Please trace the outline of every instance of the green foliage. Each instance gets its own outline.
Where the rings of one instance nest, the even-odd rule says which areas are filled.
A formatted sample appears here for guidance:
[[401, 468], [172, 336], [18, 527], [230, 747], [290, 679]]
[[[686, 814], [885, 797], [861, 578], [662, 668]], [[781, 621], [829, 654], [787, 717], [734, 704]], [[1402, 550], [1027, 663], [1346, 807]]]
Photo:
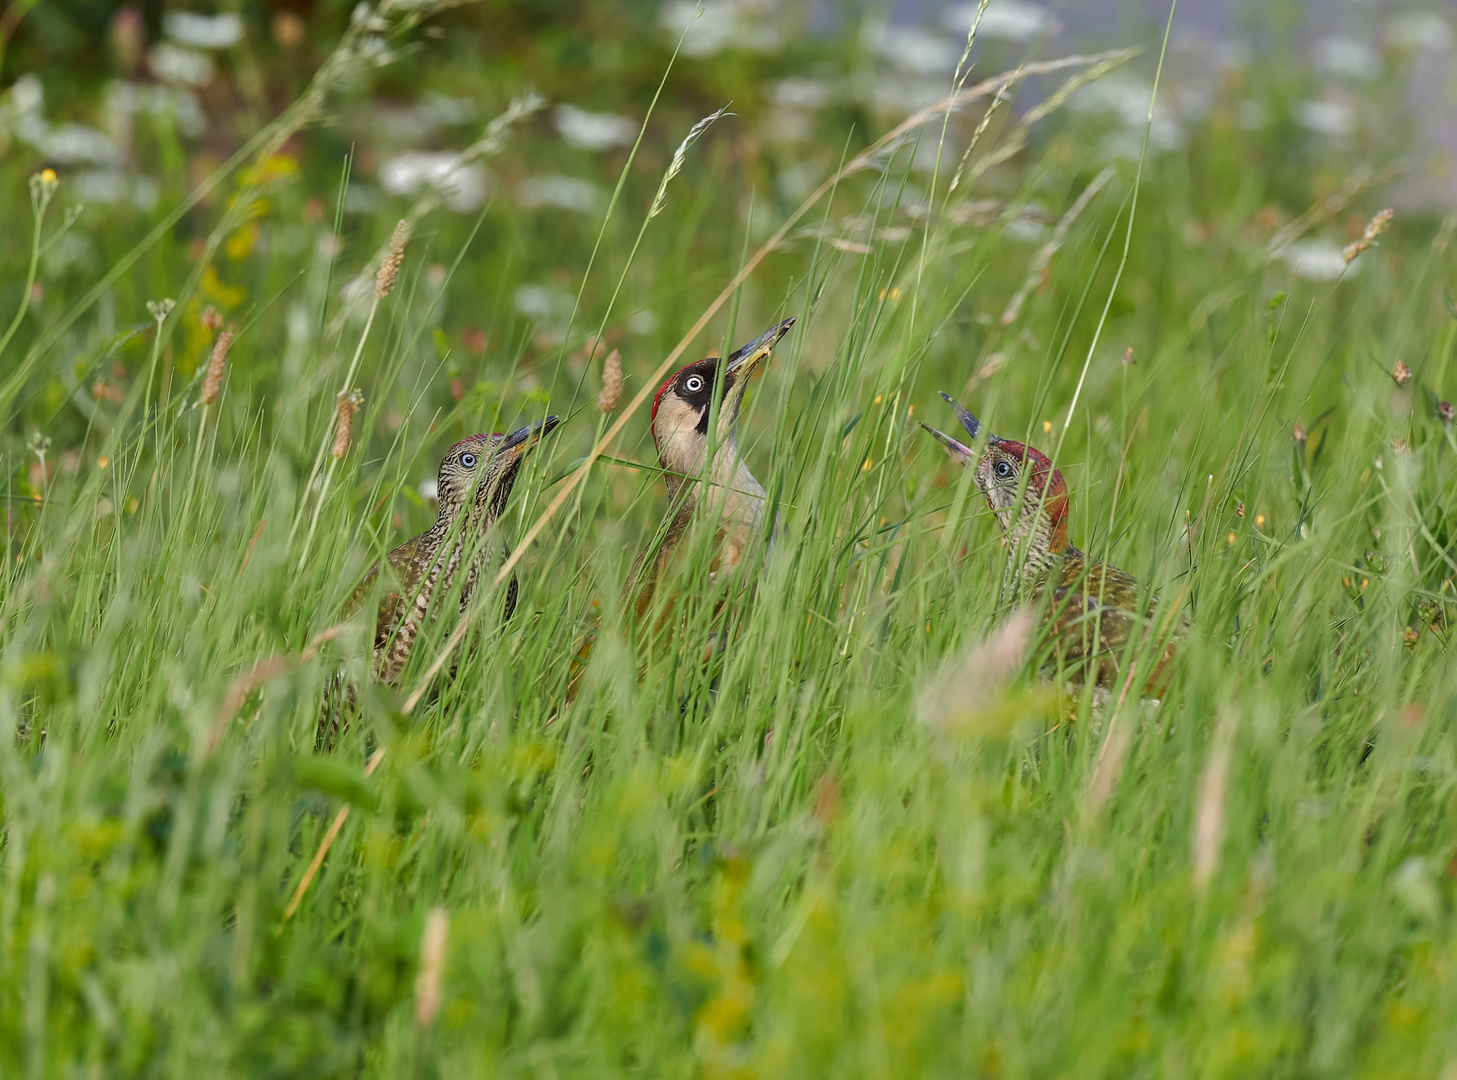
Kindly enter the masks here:
[[[1331, 165], [1250, 142], [1220, 98], [1181, 150], [1149, 153], [1116, 302], [1095, 339], [1129, 220], [1134, 165], [1121, 160], [1040, 270], [1028, 226], [1059, 219], [1103, 169], [1098, 125], [1054, 111], [1005, 162], [990, 165], [1022, 120], [998, 113], [950, 197], [905, 144], [841, 185], [756, 271], [684, 360], [745, 340], [787, 314], [800, 320], [747, 400], [739, 441], [782, 519], [757, 581], [709, 576], [707, 543], [689, 552], [670, 646], [651, 651], [628, 627], [620, 588], [665, 510], [644, 408], [521, 558], [516, 617], [501, 624], [501, 585], [478, 588], [465, 641], [432, 679], [455, 623], [427, 624], [399, 687], [368, 686], [369, 613], [344, 621], [340, 606], [367, 569], [434, 514], [421, 488], [452, 441], [558, 412], [566, 421], [527, 461], [501, 531], [515, 545], [607, 425], [594, 408], [605, 344], [621, 349], [629, 397], [799, 197], [786, 195], [787, 149], [747, 147], [726, 118], [705, 134], [644, 230], [661, 176], [694, 119], [678, 99], [653, 114], [639, 157], [570, 150], [530, 115], [491, 160], [500, 177], [561, 171], [622, 192], [608, 220], [493, 200], [476, 217], [426, 213], [367, 331], [373, 258], [410, 202], [346, 213], [339, 135], [320, 130], [229, 176], [87, 305], [79, 303], [192, 188], [184, 147], [162, 127], [137, 134], [164, 174], [158, 208], [88, 207], [67, 261], [46, 263], [68, 177], [39, 228], [39, 295], [18, 240], [0, 254], [0, 317], [27, 305], [0, 367], [5, 538], [0, 597], [0, 1072], [35, 1075], [1089, 1076], [1434, 1075], [1453, 1067], [1457, 989], [1453, 878], [1457, 870], [1457, 677], [1451, 658], [1457, 543], [1457, 446], [1435, 403], [1452, 397], [1454, 222], [1406, 218], [1336, 282], [1309, 282], [1269, 253], [1270, 233], [1341, 187]], [[916, 422], [947, 425], [938, 389], [974, 405], [991, 430], [1054, 450], [1069, 483], [1071, 539], [1178, 598], [1194, 624], [1163, 703], [1110, 705], [974, 665], [999, 625], [1000, 539], [979, 495]], [[331, 757], [312, 752], [323, 687], [340, 673], [358, 687], [359, 714]], [[868, 139], [848, 110], [829, 109], [800, 157], [827, 174]], [[0, 159], [4, 221], [28, 219], [35, 160]], [[218, 401], [200, 401], [213, 341], [209, 307], [236, 331]], [[1356, 192], [1305, 227], [1344, 244], [1345, 214], [1372, 215], [1377, 197]], [[928, 708], [925, 692], [970, 661], [970, 691], [953, 718]], [[364, 389], [348, 453], [333, 459], [337, 391]], [[587, 37], [513, 20], [507, 28], [568, 59]], [[293, 916], [285, 908], [344, 804], [353, 807]], [[574, 302], [529, 322], [511, 306], [522, 284]], [[433, 970], [422, 940], [433, 908], [449, 913], [443, 958]], [[955, 118], [946, 155], [953, 169], [982, 113]], [[471, 94], [485, 76], [461, 62], [431, 73]], [[566, 695], [580, 641], [598, 633], [575, 702]], [[489, 97], [519, 88], [503, 66]]]

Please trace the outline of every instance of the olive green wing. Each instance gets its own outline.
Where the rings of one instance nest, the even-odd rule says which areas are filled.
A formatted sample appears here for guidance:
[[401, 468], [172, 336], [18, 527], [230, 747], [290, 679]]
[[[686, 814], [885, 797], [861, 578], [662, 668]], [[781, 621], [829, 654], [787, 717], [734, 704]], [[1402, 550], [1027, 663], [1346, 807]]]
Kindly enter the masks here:
[[[1140, 586], [1135, 578], [1105, 563], [1070, 562], [1062, 570], [1051, 594], [1052, 634], [1057, 638], [1059, 655], [1070, 664], [1093, 656], [1120, 653], [1136, 632], [1148, 623], [1148, 619], [1140, 614]], [[1148, 598], [1150, 615], [1156, 604], [1156, 598]]]

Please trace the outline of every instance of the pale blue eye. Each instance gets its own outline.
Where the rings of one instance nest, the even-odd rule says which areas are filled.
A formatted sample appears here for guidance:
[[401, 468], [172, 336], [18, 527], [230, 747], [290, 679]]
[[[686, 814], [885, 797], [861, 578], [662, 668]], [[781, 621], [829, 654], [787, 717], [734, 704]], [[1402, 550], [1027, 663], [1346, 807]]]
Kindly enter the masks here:
[[462, 454], [460, 461], [463, 467], [469, 469], [474, 467], [477, 462], [477, 458], [475, 454], [468, 452]]

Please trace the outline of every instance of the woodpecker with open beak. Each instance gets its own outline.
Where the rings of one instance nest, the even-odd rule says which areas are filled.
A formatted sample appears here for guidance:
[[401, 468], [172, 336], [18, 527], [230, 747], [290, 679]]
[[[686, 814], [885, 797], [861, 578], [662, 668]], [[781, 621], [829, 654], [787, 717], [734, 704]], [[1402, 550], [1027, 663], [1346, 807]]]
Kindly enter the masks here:
[[[986, 432], [986, 450], [978, 457], [975, 450], [943, 432], [922, 424], [961, 466], [975, 465], [975, 480], [1003, 531], [1006, 556], [1002, 595], [1011, 602], [1035, 602], [1050, 592], [1052, 623], [1050, 630], [1057, 659], [1075, 683], [1085, 679], [1085, 661], [1096, 660], [1095, 680], [1106, 688], [1116, 679], [1117, 658], [1138, 628], [1156, 629], [1157, 596], [1145, 596], [1136, 578], [1102, 561], [1091, 560], [1068, 540], [1068, 490], [1061, 472], [1036, 448]], [[1172, 638], [1181, 634], [1186, 625], [1181, 614], [1145, 685], [1147, 696], [1160, 696], [1162, 677], [1174, 650]], [[982, 432], [980, 421], [943, 392], [973, 443]]]
[[[640, 619], [652, 608], [657, 581], [665, 575], [682, 541], [696, 521], [711, 521], [716, 527], [710, 574], [736, 569], [756, 537], [772, 542], [776, 522], [769, 522], [766, 494], [740, 455], [736, 433], [739, 413], [751, 374], [770, 357], [773, 348], [796, 322], [790, 317], [723, 359], [711, 356], [682, 368], [662, 382], [653, 403], [651, 428], [669, 497], [669, 516], [635, 566], [631, 587], [636, 589], [635, 611]], [[715, 398], [719, 402], [712, 432]]]

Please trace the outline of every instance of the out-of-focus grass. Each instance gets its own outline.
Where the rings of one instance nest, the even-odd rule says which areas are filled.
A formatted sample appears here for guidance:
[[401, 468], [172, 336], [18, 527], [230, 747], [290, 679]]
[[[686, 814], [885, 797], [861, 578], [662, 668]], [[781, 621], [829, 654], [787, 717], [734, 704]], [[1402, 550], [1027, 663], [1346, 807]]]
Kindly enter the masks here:
[[[1104, 163], [1100, 125], [1055, 111], [1007, 161], [945, 192], [983, 107], [954, 118], [935, 192], [910, 143], [842, 185], [752, 277], [689, 358], [799, 316], [745, 410], [741, 443], [784, 521], [765, 574], [752, 592], [683, 579], [684, 649], [642, 657], [617, 633], [603, 632], [574, 705], [564, 703], [572, 650], [589, 625], [620, 626], [620, 584], [664, 507], [654, 471], [602, 462], [522, 559], [516, 618], [499, 626], [487, 596], [458, 675], [401, 712], [452, 627], [428, 630], [398, 692], [377, 688], [335, 755], [311, 753], [321, 685], [340, 665], [362, 678], [367, 626], [340, 623], [340, 603], [370, 563], [432, 516], [420, 487], [452, 440], [556, 411], [570, 418], [530, 461], [503, 529], [519, 538], [606, 421], [592, 407], [606, 344], [623, 351], [630, 394], [795, 202], [777, 180], [795, 161], [722, 120], [697, 146], [626, 264], [672, 150], [699, 114], [665, 101], [634, 163], [560, 146], [538, 113], [488, 160], [502, 186], [477, 216], [424, 215], [346, 385], [364, 327], [340, 286], [362, 274], [410, 201], [348, 213], [342, 191], [370, 174], [322, 132], [296, 138], [260, 168], [231, 175], [59, 333], [65, 315], [194, 184], [195, 147], [142, 123], [134, 145], [161, 177], [155, 209], [90, 208], [41, 259], [40, 286], [0, 364], [7, 382], [0, 676], [0, 1061], [15, 1074], [454, 1075], [1436, 1075], [1453, 1060], [1454, 675], [1451, 667], [1454, 441], [1437, 403], [1452, 393], [1454, 220], [1405, 218], [1337, 282], [1301, 279], [1271, 248], [1272, 233], [1318, 204], [1305, 232], [1337, 245], [1381, 204], [1379, 188], [1320, 203], [1363, 167], [1253, 138], [1232, 121], [1247, 86], [1230, 86], [1178, 149], [1147, 158], [1126, 267], [1096, 348], [1091, 344], [1127, 229], [1133, 162]], [[1000, 547], [982, 503], [915, 422], [946, 423], [936, 389], [971, 403], [994, 430], [1062, 447], [1076, 543], [1185, 597], [1194, 628], [1163, 706], [1097, 712], [1031, 677], [966, 679], [953, 714], [925, 713], [923, 692], [996, 627]], [[21, 302], [28, 176], [46, 163], [15, 150], [0, 165], [6, 239], [1, 316]], [[514, 205], [512, 178], [556, 173], [610, 189], [627, 169], [612, 218]], [[826, 174], [884, 130], [833, 114], [797, 156]], [[307, 482], [347, 384], [365, 391], [354, 445], [324, 486]], [[237, 331], [221, 398], [200, 406], [209, 304]], [[355, 807], [294, 918], [283, 910], [337, 810]], [[968, 175], [1013, 139], [1023, 112], [1008, 107], [987, 130]], [[1037, 249], [1093, 181], [1099, 186], [1042, 270]], [[612, 457], [651, 462], [645, 415], [633, 419]], [[444, 951], [421, 958], [427, 912], [446, 912]], [[724, 621], [733, 639], [708, 671], [692, 658]], [[69, 193], [64, 169], [41, 238], [53, 237]], [[542, 314], [530, 324], [513, 307], [521, 285]], [[178, 298], [160, 334], [146, 304]], [[523, 90], [503, 74], [492, 108]], [[1061, 425], [1089, 356], [1072, 425]]]

